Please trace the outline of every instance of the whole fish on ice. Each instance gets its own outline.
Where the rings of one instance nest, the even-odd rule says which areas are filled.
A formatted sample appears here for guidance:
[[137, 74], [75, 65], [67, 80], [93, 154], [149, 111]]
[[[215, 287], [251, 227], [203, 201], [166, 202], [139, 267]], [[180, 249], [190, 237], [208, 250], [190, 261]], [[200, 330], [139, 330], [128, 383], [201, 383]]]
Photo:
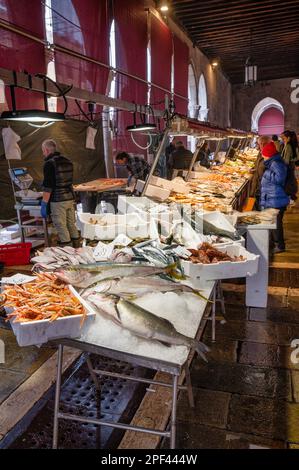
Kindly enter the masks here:
[[100, 294], [95, 294], [94, 296], [90, 296], [88, 300], [97, 310], [109, 316], [123, 327], [129, 330], [138, 336], [148, 340], [156, 340], [167, 346], [174, 345], [183, 345], [195, 349], [200, 356], [207, 362], [205, 353], [209, 352], [209, 348], [201, 342], [186, 336], [178, 332], [170, 321], [160, 317], [129, 301], [124, 299], [120, 299], [114, 302], [110, 299]]
[[84, 292], [84, 298], [88, 299], [89, 295], [96, 293], [100, 293], [112, 295], [118, 295], [122, 297], [127, 297], [132, 298], [132, 296], [138, 297], [153, 292], [169, 292], [173, 291], [180, 292], [189, 292], [201, 296], [200, 293], [187, 285], [156, 276], [150, 276], [142, 277], [127, 277], [116, 279], [112, 279], [101, 281], [95, 286], [88, 289]]
[[80, 288], [87, 288], [98, 283], [99, 282], [105, 280], [125, 277], [140, 276], [151, 276], [157, 274], [167, 274], [181, 280], [183, 275], [176, 273], [176, 264], [160, 267], [139, 264], [111, 263], [99, 263], [99, 264], [72, 266], [65, 269], [54, 271], [57, 277], [67, 283]]

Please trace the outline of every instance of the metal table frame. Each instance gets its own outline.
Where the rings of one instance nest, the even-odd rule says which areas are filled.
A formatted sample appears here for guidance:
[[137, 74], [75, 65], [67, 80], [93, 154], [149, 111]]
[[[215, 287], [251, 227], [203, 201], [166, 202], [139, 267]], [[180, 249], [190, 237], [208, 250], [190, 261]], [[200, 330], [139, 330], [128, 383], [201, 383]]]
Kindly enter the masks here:
[[[176, 429], [177, 407], [177, 399], [179, 390], [186, 390], [188, 394], [188, 398], [190, 407], [194, 407], [194, 400], [188, 361], [181, 365], [160, 360], [138, 356], [133, 354], [114, 350], [104, 347], [79, 341], [80, 340], [63, 338], [53, 341], [52, 344], [58, 345], [58, 356], [55, 395], [53, 435], [53, 449], [58, 449], [59, 419], [71, 420], [83, 423], [88, 423], [98, 425], [102, 425], [119, 429], [128, 430], [157, 435], [163, 437], [168, 437], [170, 440], [170, 449], [176, 448]], [[98, 392], [100, 392], [100, 386], [97, 376], [117, 377], [141, 383], [145, 383], [167, 387], [172, 389], [172, 403], [169, 428], [164, 431], [121, 423], [116, 423], [100, 419], [95, 419], [83, 417], [68, 413], [64, 413], [59, 410], [62, 376], [63, 350], [64, 346], [67, 346], [78, 349], [85, 353], [87, 363], [90, 374]], [[172, 379], [171, 383], [162, 382], [138, 377], [125, 375], [102, 370], [94, 369], [89, 356], [91, 353], [108, 357], [114, 359], [127, 362], [154, 370], [169, 373]], [[215, 316], [215, 310], [211, 308], [211, 304], [207, 304], [204, 314], [200, 322], [196, 337], [196, 339], [200, 339], [211, 314]], [[183, 371], [185, 373], [186, 385], [179, 385], [179, 377]], [[216, 285], [215, 284], [211, 295], [213, 298]]]

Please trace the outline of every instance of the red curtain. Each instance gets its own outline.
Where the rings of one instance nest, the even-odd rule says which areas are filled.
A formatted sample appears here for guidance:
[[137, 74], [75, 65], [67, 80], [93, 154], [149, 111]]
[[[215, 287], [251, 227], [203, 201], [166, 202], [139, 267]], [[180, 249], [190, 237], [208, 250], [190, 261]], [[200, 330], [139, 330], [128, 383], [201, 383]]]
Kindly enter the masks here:
[[[115, 35], [116, 43], [116, 68], [135, 76], [147, 81], [147, 13], [142, 2], [138, 0], [127, 0], [124, 7], [122, 0], [115, 0], [114, 5]], [[145, 105], [147, 102], [148, 85], [133, 78], [118, 73], [116, 78], [117, 92], [117, 96], [121, 99]], [[139, 153], [143, 154], [146, 152], [137, 147], [132, 140], [130, 133], [126, 132], [126, 127], [133, 124], [133, 114], [126, 112], [117, 112], [116, 124], [118, 131], [114, 144], [115, 153], [122, 150], [133, 153]], [[137, 135], [135, 140], [144, 147], [147, 141], [147, 137], [142, 135]], [[139, 122], [139, 115], [136, 121]]]
[[[54, 28], [54, 44], [61, 46], [96, 60], [105, 64], [109, 64], [108, 56], [109, 48], [109, 32], [107, 2], [106, 0], [84, 0], [52, 0], [53, 30]], [[105, 67], [72, 56], [62, 52], [55, 52], [56, 76], [57, 81], [62, 83], [71, 84], [75, 87], [104, 94], [106, 93], [106, 89], [109, 70]], [[69, 108], [67, 115], [78, 114], [79, 110], [73, 101], [69, 99]], [[84, 110], [87, 111], [87, 106], [81, 103]], [[98, 107], [97, 112], [101, 109]]]
[[[144, 80], [147, 80], [147, 13], [144, 8], [143, 3], [138, 0], [127, 0], [125, 3], [125, 8], [120, 8], [122, 1], [119, 0], [114, 3], [115, 12], [114, 16], [115, 22], [116, 52], [116, 58], [117, 68], [136, 76]], [[142, 104], [147, 103], [147, 84], [138, 81], [128, 77], [118, 75], [117, 79], [118, 83], [118, 97], [125, 100], [132, 101]]]
[[189, 56], [189, 48], [184, 42], [174, 35], [173, 37], [174, 55], [174, 94], [178, 94], [186, 98], [186, 100], [175, 96], [174, 97], [176, 108], [176, 112], [187, 115], [188, 103], [188, 78]]
[[[160, 20], [155, 16], [151, 14], [151, 82], [162, 87], [169, 91], [168, 93], [152, 85], [151, 92], [151, 103], [155, 103], [155, 108], [164, 109], [164, 101], [166, 93], [170, 96], [171, 84], [171, 72], [172, 52], [173, 48], [172, 43], [172, 35], [170, 30], [164, 22]], [[157, 105], [161, 100], [163, 103]]]
[[[43, 44], [38, 43], [30, 39], [13, 32], [0, 28], [0, 66], [11, 70], [15, 70], [19, 72], [26, 71], [31, 74], [42, 73], [46, 72], [45, 56]], [[27, 0], [0, 0], [0, 18], [5, 21], [41, 39], [44, 39], [44, 11], [40, 0], [30, 0], [30, 9], [29, 9]], [[29, 92], [20, 89], [16, 89], [16, 104], [18, 109], [43, 108], [43, 99], [42, 95], [38, 93]], [[8, 108], [11, 109], [10, 93], [7, 87], [6, 93]]]

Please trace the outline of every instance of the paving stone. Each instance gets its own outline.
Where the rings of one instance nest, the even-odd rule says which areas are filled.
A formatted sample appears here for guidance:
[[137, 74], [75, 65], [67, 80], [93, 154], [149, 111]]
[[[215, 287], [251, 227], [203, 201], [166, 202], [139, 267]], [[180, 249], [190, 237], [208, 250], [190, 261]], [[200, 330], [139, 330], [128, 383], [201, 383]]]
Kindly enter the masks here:
[[266, 308], [250, 308], [249, 311], [249, 320], [251, 321], [255, 321], [259, 322], [259, 321], [263, 322], [267, 321], [267, 319], [268, 313]]
[[[288, 294], [288, 307], [290, 308], [298, 311], [299, 307], [299, 289], [290, 288]], [[298, 314], [299, 316], [299, 313]]]
[[[0, 370], [0, 404], [29, 376], [23, 372], [18, 372], [7, 370]], [[1, 418], [0, 416], [0, 420], [1, 422]]]
[[[286, 324], [280, 325], [270, 322], [230, 321], [224, 324], [222, 324], [217, 322], [216, 327], [216, 344], [219, 339], [226, 338], [231, 340], [262, 343], [267, 344], [276, 344], [290, 346], [291, 342], [294, 338], [299, 338], [299, 326], [295, 325], [290, 326]], [[211, 337], [211, 325], [207, 325], [206, 334], [208, 338]]]
[[245, 364], [264, 367], [285, 368], [290, 369], [299, 370], [299, 364], [292, 364], [291, 359], [292, 350], [290, 347], [278, 346], [274, 344], [265, 344], [249, 342], [243, 342], [241, 345], [238, 361], [241, 364]]
[[288, 295], [287, 297], [288, 292], [288, 288], [282, 287], [269, 287], [268, 290], [268, 307], [276, 308], [287, 307], [288, 305]]
[[49, 348], [39, 348], [35, 346], [23, 347], [18, 346], [14, 333], [10, 330], [0, 329], [0, 339], [5, 343], [5, 363], [0, 365], [0, 369], [6, 369], [23, 372], [31, 374], [41, 366], [55, 351]]
[[228, 322], [237, 320], [238, 321], [242, 320], [245, 321], [247, 320], [247, 309], [245, 306], [239, 305], [233, 305], [226, 303], [225, 308], [226, 309], [225, 318]]
[[208, 333], [203, 336], [203, 342], [210, 348], [210, 352], [208, 354], [208, 358], [209, 362], [230, 362], [234, 363], [237, 362], [237, 354], [238, 342], [227, 339], [228, 338], [218, 336], [216, 343], [211, 342], [211, 337]]
[[[208, 426], [196, 425], [196, 424], [178, 421], [177, 432], [177, 448], [184, 449], [248, 449], [253, 445], [269, 448], [278, 448], [282, 449], [286, 447], [283, 441], [271, 440], [264, 437], [234, 433]], [[165, 440], [165, 448], [169, 445]]]
[[228, 421], [228, 428], [234, 432], [247, 433], [251, 433], [257, 435], [261, 435], [273, 439], [295, 442], [299, 442], [299, 405], [287, 403], [281, 400], [276, 400], [257, 397], [253, 397], [237, 395], [233, 395], [230, 402], [230, 407]]
[[297, 403], [299, 403], [299, 372], [297, 371], [293, 371], [291, 372], [292, 380], [292, 388], [294, 401]]
[[210, 426], [214, 426], [218, 428], [224, 428], [226, 427], [229, 404], [231, 394], [227, 393], [194, 388], [193, 388], [195, 408], [190, 408], [187, 396], [187, 392], [183, 391], [180, 395], [178, 403], [178, 419], [188, 421], [188, 423], [192, 423], [205, 424]]
[[298, 310], [296, 310], [289, 308], [268, 308], [267, 311], [267, 320], [273, 322], [280, 323], [299, 324], [299, 314]]
[[192, 384], [195, 387], [247, 395], [266, 397], [275, 397], [287, 400], [292, 402], [291, 376], [289, 371], [285, 369], [261, 368], [240, 364], [212, 363], [204, 364], [198, 360], [195, 360], [192, 366], [191, 371]]

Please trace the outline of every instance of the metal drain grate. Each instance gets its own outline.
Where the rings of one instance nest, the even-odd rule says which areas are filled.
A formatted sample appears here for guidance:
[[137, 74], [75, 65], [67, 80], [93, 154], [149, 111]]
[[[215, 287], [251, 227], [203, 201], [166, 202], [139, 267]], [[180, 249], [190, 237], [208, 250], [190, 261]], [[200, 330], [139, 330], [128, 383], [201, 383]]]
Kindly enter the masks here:
[[[68, 380], [63, 384], [61, 392], [60, 411], [72, 413], [93, 418], [99, 418], [115, 422], [130, 422], [145, 393], [146, 385], [112, 377], [98, 377], [101, 384], [101, 393], [99, 394], [90, 376], [86, 363], [84, 362]], [[116, 448], [124, 431], [91, 424], [79, 423], [73, 421], [59, 420], [59, 447], [64, 449], [77, 448], [95, 449], [100, 448]], [[28, 448], [52, 448], [52, 435], [54, 400], [54, 390], [51, 397], [45, 406], [34, 419], [24, 434], [18, 437], [10, 447], [14, 449]], [[98, 356], [90, 355], [94, 368], [130, 375], [136, 375], [140, 377], [153, 377], [153, 371], [139, 367], [134, 367], [127, 363], [112, 360]]]

